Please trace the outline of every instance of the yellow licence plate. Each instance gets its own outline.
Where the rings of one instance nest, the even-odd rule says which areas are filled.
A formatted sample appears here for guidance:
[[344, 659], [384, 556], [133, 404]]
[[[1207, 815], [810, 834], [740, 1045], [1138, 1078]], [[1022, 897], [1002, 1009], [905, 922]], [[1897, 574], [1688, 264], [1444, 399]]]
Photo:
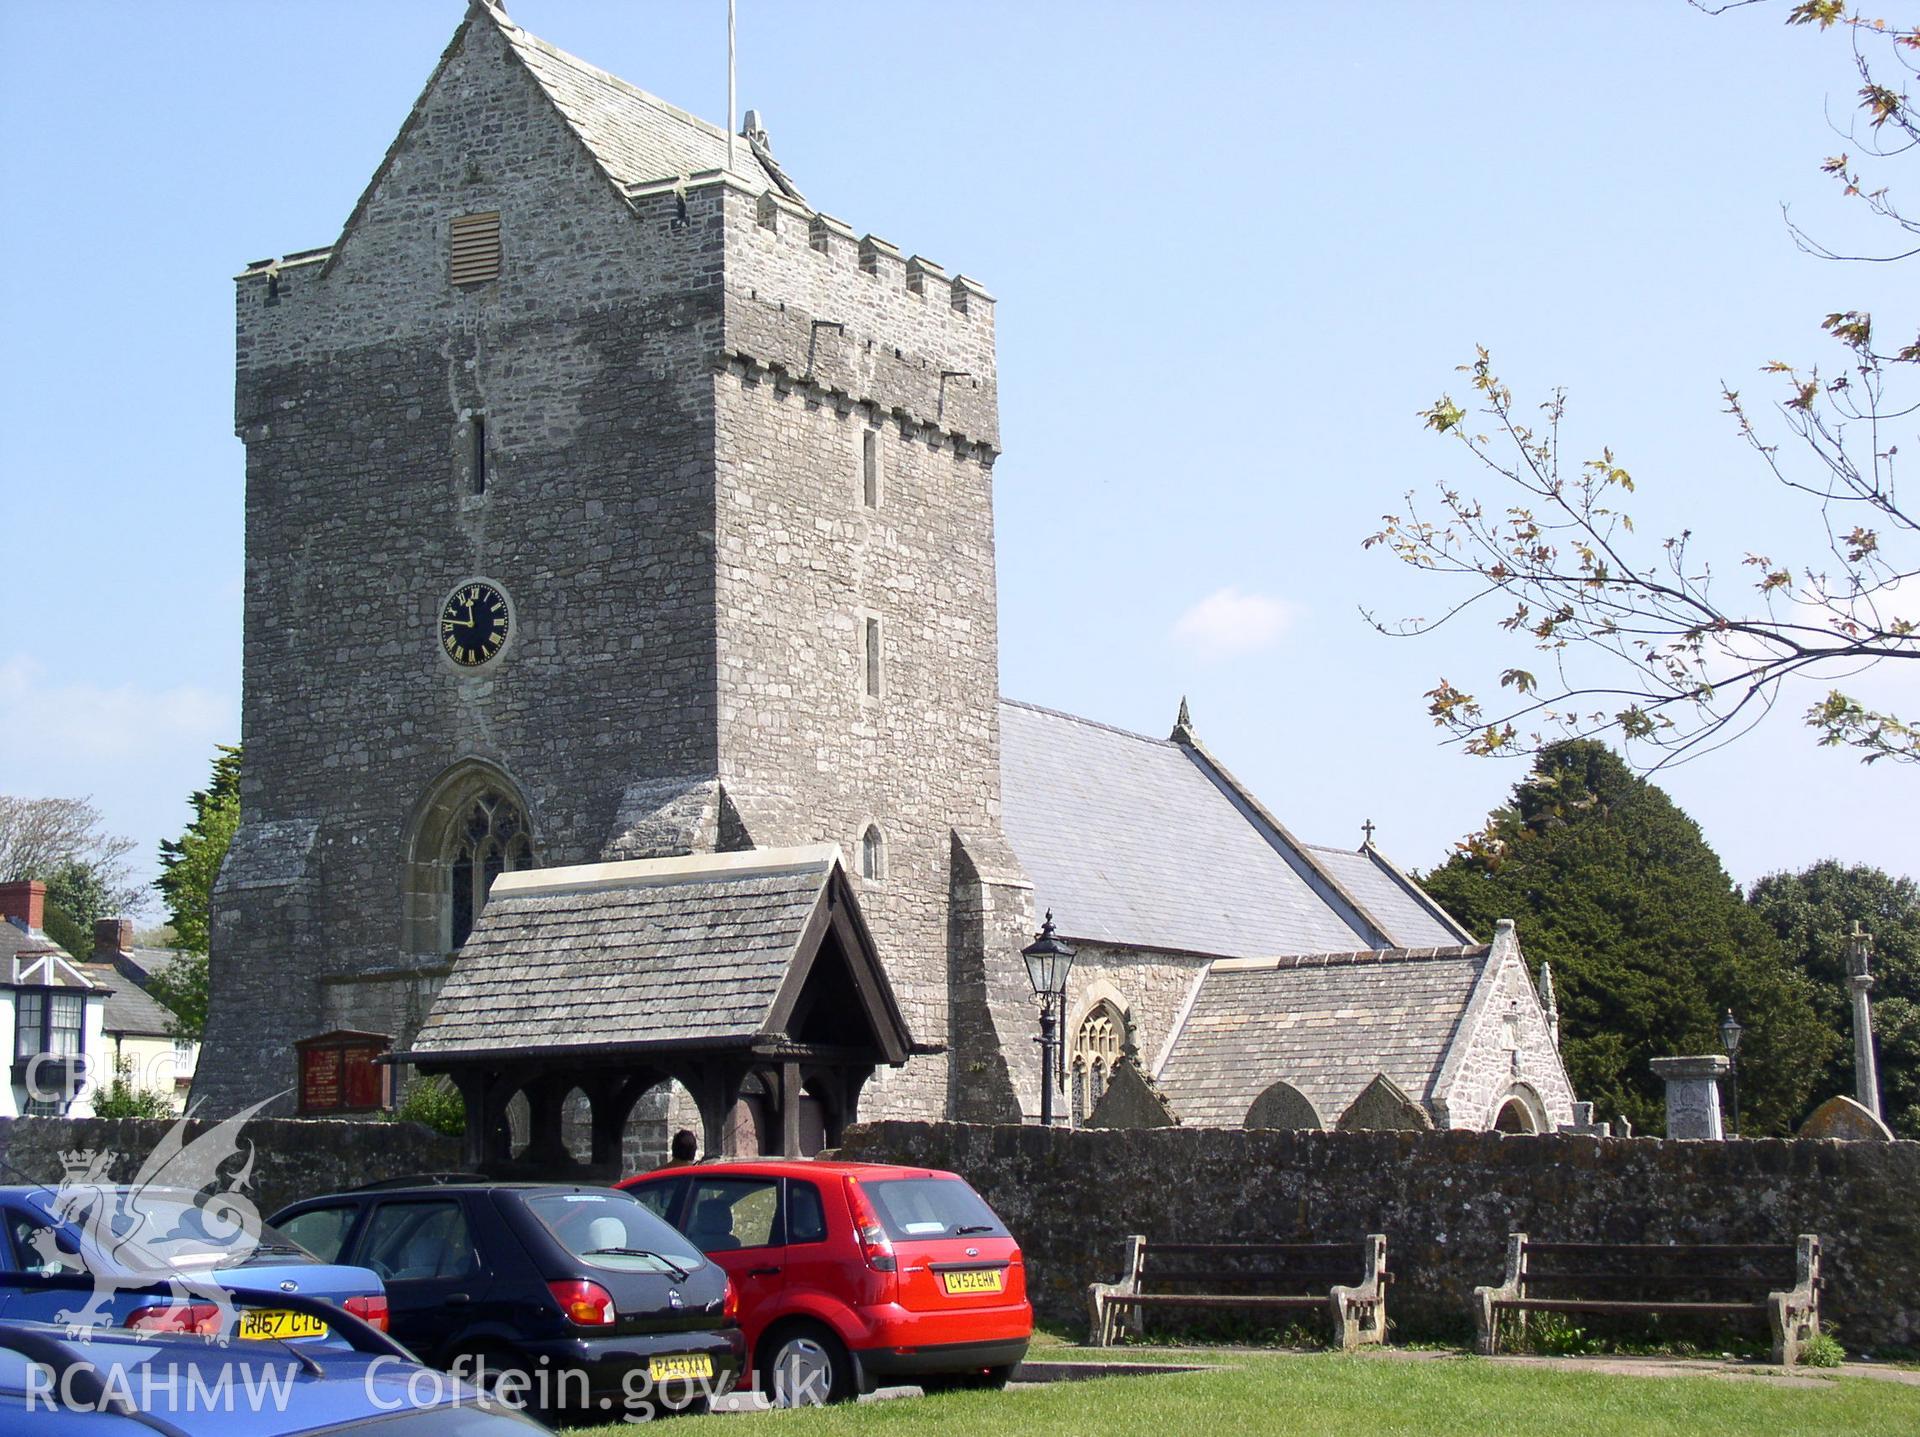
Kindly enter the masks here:
[[273, 1339], [295, 1339], [324, 1337], [329, 1331], [328, 1325], [320, 1319], [306, 1314], [283, 1310], [245, 1310], [239, 1314], [238, 1335], [244, 1339], [264, 1340]]
[[1005, 1272], [1001, 1268], [944, 1272], [942, 1278], [945, 1292], [949, 1295], [981, 1293], [999, 1293], [1004, 1290]]
[[710, 1378], [714, 1375], [712, 1358], [705, 1354], [687, 1354], [651, 1358], [649, 1364], [649, 1376], [656, 1381], [674, 1379]]

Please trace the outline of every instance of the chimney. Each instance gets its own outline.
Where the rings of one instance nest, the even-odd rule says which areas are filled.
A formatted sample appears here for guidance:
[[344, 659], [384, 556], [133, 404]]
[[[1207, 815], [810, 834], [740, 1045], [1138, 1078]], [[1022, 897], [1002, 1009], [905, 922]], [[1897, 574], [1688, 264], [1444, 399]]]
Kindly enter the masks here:
[[94, 961], [111, 961], [120, 954], [131, 950], [133, 943], [133, 921], [125, 917], [98, 918], [93, 926]]
[[0, 885], [0, 915], [18, 927], [37, 933], [43, 929], [44, 906], [46, 889], [44, 882], [32, 880], [21, 880]]

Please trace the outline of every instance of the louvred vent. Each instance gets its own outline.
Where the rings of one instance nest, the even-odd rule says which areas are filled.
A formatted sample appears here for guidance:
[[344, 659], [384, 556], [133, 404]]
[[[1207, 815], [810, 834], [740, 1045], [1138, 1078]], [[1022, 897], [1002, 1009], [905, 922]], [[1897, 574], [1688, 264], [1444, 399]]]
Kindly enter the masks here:
[[501, 268], [500, 216], [497, 211], [458, 216], [453, 219], [451, 230], [451, 281], [456, 286], [472, 285], [498, 279]]

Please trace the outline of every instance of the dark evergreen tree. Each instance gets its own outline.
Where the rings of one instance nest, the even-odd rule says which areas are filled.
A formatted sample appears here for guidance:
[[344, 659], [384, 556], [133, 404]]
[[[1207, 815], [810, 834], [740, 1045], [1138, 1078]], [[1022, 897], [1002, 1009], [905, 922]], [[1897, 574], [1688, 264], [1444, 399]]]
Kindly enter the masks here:
[[1552, 745], [1537, 756], [1530, 777], [1514, 787], [1510, 802], [1424, 882], [1435, 897], [1481, 937], [1489, 937], [1498, 918], [1513, 918], [1530, 963], [1552, 962], [1559, 999], [1564, 1057], [1578, 1097], [1595, 1102], [1599, 1117], [1625, 1115], [1639, 1131], [1663, 1132], [1663, 1093], [1648, 1064], [1658, 1056], [1723, 1052], [1717, 1024], [1731, 1007], [1746, 1029], [1740, 1055], [1741, 1131], [1751, 1135], [1783, 1133], [1804, 1114], [1837, 1040], [1813, 1009], [1806, 980], [1786, 961], [1775, 933], [1745, 902], [1696, 826], [1661, 790], [1634, 774], [1620, 757], [1599, 742], [1579, 740]]
[[1816, 1097], [1856, 1093], [1847, 940], [1856, 919], [1872, 936], [1873, 1011], [1883, 1116], [1900, 1138], [1920, 1139], [1920, 884], [1866, 865], [1844, 865], [1829, 859], [1800, 872], [1771, 874], [1752, 886], [1748, 904], [1777, 932], [1788, 959], [1809, 978], [1815, 1010], [1840, 1039], [1835, 1053], [1824, 1070]]

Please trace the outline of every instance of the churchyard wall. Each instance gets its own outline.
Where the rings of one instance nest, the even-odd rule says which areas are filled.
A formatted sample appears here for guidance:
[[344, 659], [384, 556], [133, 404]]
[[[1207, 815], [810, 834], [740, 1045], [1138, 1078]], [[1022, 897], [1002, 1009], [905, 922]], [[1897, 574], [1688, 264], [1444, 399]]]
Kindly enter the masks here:
[[1167, 1240], [1288, 1241], [1388, 1235], [1394, 1332], [1401, 1336], [1470, 1336], [1472, 1288], [1500, 1281], [1509, 1230], [1562, 1241], [1789, 1242], [1802, 1231], [1821, 1235], [1824, 1265], [1823, 1313], [1849, 1347], [1920, 1344], [1920, 1214], [1910, 1197], [1920, 1186], [1920, 1144], [1785, 1140], [1699, 1142], [1455, 1131], [1422, 1133], [1191, 1129], [1115, 1131], [883, 1121], [849, 1130], [840, 1157], [930, 1166], [962, 1173], [994, 1206], [1023, 1246], [1033, 1303], [1041, 1319], [1084, 1330], [1086, 1284], [1116, 1277], [1123, 1238], [1136, 1232]]
[[[237, 1151], [229, 1154], [220, 1171], [229, 1181], [251, 1159], [251, 1170], [242, 1191], [265, 1217], [290, 1202], [396, 1177], [460, 1170], [461, 1142], [413, 1123], [277, 1119], [256, 1119], [244, 1125]], [[167, 1120], [23, 1118], [0, 1121], [0, 1157], [8, 1166], [5, 1182], [42, 1181], [56, 1186], [68, 1172], [67, 1154], [91, 1152], [108, 1160], [91, 1181], [130, 1183], [175, 1123]], [[147, 1177], [157, 1184], [199, 1187], [207, 1175], [190, 1152], [167, 1169]], [[183, 1141], [190, 1145], [218, 1126], [213, 1120], [191, 1120], [184, 1124]]]

